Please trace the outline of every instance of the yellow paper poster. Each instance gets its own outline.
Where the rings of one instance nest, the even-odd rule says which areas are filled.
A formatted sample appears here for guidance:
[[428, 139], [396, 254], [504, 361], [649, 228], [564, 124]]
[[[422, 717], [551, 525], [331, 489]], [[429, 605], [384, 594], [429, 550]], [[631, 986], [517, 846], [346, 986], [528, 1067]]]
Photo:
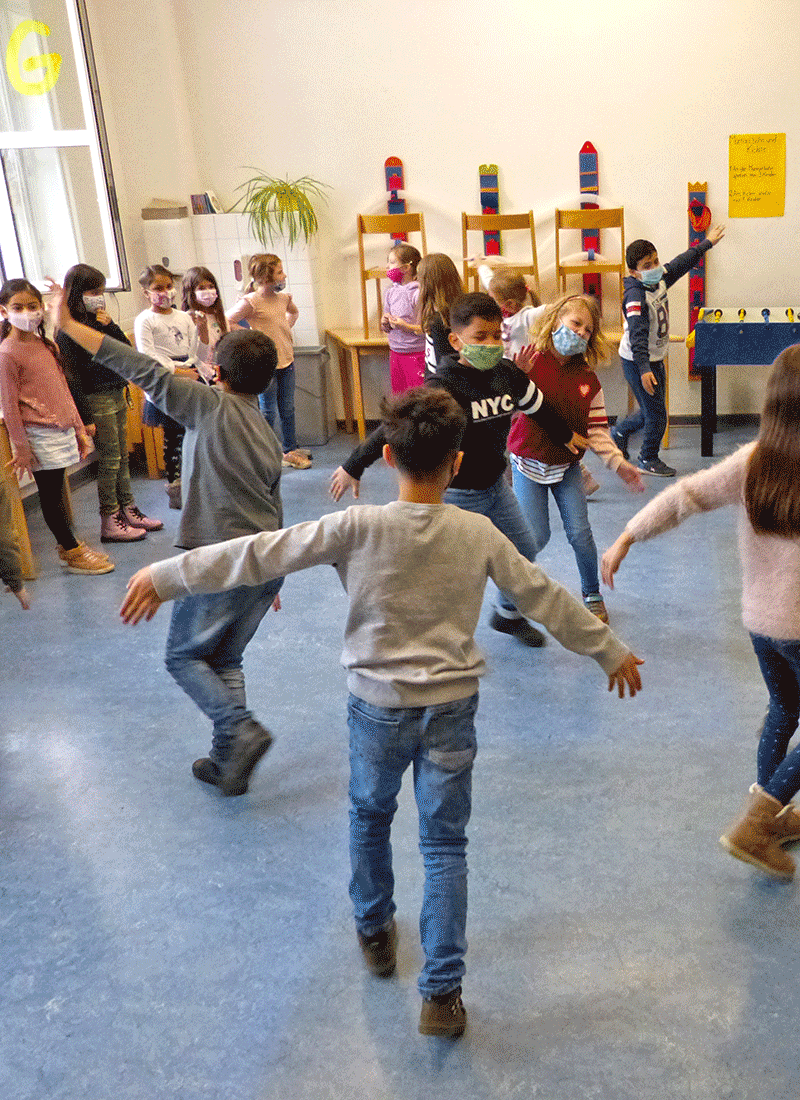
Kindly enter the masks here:
[[785, 205], [785, 134], [738, 134], [729, 136], [729, 218], [783, 216]]

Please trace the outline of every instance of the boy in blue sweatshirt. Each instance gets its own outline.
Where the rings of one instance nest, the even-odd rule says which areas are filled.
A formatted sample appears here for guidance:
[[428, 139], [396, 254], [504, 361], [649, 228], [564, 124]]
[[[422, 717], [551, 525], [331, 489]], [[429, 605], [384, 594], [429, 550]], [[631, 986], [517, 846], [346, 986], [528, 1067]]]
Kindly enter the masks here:
[[702, 255], [722, 239], [725, 231], [723, 226], [714, 226], [709, 230], [706, 240], [661, 266], [655, 245], [644, 239], [635, 240], [626, 248], [626, 261], [630, 274], [624, 280], [623, 310], [624, 328], [619, 352], [625, 376], [637, 400], [638, 408], [610, 429], [610, 434], [625, 458], [629, 458], [627, 443], [630, 435], [644, 428], [640, 453], [636, 464], [642, 472], [654, 476], [673, 477], [676, 471], [660, 460], [659, 451], [667, 424], [665, 359], [669, 349], [669, 308], [667, 290], [697, 264]]

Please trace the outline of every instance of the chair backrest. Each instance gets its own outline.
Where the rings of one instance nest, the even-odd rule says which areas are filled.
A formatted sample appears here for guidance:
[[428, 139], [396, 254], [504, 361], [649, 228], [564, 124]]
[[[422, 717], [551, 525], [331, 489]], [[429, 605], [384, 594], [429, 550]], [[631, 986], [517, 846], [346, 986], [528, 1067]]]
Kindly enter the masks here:
[[[601, 278], [603, 274], [617, 274], [619, 287], [619, 300], [621, 305], [623, 294], [623, 280], [626, 269], [625, 262], [624, 207], [599, 209], [555, 209], [555, 236], [556, 276], [559, 281], [562, 293], [566, 293], [566, 276], [572, 274], [599, 274]], [[583, 259], [577, 260], [561, 261], [560, 232], [564, 230], [583, 230], [586, 229], [620, 229], [620, 253], [618, 261], [605, 258], [593, 261]], [[601, 244], [600, 252], [604, 257], [604, 251]]]
[[539, 273], [533, 213], [530, 211], [523, 214], [508, 214], [472, 215], [462, 212], [462, 234], [463, 282], [465, 291], [469, 291], [469, 279], [473, 279], [474, 289], [479, 289], [479, 278], [476, 268], [467, 262], [468, 248], [467, 233], [475, 231], [485, 232], [515, 230], [524, 230], [529, 233], [531, 245], [531, 264], [512, 262], [513, 269], [523, 274], [532, 275], [535, 280], [537, 292], [539, 288]]
[[406, 213], [369, 216], [370, 215], [357, 215], [357, 226], [364, 337], [369, 338], [369, 321], [366, 284], [369, 279], [375, 279], [378, 310], [378, 317], [382, 316], [382, 303], [380, 289], [380, 282], [386, 275], [386, 265], [366, 268], [363, 239], [365, 235], [387, 234], [396, 239], [400, 234], [421, 233], [421, 245], [420, 252], [424, 256], [427, 252], [424, 218], [423, 213]]

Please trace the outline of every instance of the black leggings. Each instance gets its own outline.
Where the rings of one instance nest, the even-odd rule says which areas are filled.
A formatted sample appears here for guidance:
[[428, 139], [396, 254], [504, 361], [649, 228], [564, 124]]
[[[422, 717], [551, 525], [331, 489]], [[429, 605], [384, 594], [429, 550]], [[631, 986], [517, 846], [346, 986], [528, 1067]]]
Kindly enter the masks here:
[[74, 536], [64, 504], [64, 486], [65, 468], [32, 471], [38, 489], [41, 511], [46, 524], [58, 543], [67, 551], [74, 549], [79, 544]]
[[182, 447], [185, 431], [185, 427], [170, 418], [166, 418], [163, 426], [164, 438], [164, 462], [168, 482], [172, 483], [180, 479], [181, 475], [182, 453]]

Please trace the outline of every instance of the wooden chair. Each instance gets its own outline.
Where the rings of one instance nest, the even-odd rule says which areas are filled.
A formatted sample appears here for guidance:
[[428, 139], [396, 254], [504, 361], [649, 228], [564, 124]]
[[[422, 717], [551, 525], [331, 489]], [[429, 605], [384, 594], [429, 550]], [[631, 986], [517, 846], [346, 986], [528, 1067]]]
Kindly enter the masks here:
[[[603, 209], [555, 209], [555, 242], [556, 276], [560, 283], [561, 292], [566, 294], [566, 279], [568, 275], [600, 274], [600, 275], [617, 273], [619, 284], [619, 303], [621, 308], [623, 293], [623, 281], [625, 270], [624, 207]], [[596, 259], [592, 261], [580, 259], [561, 259], [560, 236], [561, 230], [594, 229], [620, 229], [620, 260]]]
[[[143, 446], [149, 479], [158, 479], [164, 469], [163, 450], [163, 429], [146, 426], [142, 421], [142, 411], [145, 399], [144, 391], [130, 382], [128, 387], [131, 403], [128, 409], [127, 424], [127, 445], [129, 454], [139, 445]], [[126, 335], [131, 345], [135, 347], [134, 334], [129, 332]]]
[[469, 278], [474, 279], [474, 290], [480, 290], [477, 268], [467, 262], [468, 250], [467, 233], [473, 231], [487, 232], [494, 231], [525, 230], [530, 236], [532, 261], [530, 265], [516, 263], [512, 261], [509, 266], [524, 275], [532, 275], [539, 291], [539, 273], [533, 213], [530, 211], [525, 214], [470, 215], [462, 211], [462, 233], [463, 281], [465, 292], [469, 292]]
[[[367, 280], [375, 279], [378, 313], [378, 318], [382, 315], [383, 307], [379, 282], [386, 276], [386, 265], [366, 268], [363, 236], [375, 234], [395, 236], [400, 234], [421, 233], [421, 252], [424, 257], [427, 251], [424, 218], [420, 212], [400, 214], [371, 216], [358, 215], [357, 222], [364, 338], [369, 339], [369, 322], [367, 300]], [[387, 252], [391, 249], [387, 246]]]

